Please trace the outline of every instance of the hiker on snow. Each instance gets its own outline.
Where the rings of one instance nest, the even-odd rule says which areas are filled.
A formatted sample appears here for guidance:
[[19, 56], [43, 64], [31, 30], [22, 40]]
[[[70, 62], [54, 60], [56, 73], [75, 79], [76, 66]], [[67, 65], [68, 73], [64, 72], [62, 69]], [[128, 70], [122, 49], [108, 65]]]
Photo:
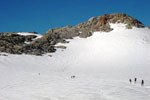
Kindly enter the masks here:
[[134, 83], [136, 83], [137, 79], [136, 77], [134, 80]]
[[130, 78], [129, 80], [130, 84], [132, 81]]
[[141, 81], [141, 86], [145, 85], [144, 84], [144, 80]]

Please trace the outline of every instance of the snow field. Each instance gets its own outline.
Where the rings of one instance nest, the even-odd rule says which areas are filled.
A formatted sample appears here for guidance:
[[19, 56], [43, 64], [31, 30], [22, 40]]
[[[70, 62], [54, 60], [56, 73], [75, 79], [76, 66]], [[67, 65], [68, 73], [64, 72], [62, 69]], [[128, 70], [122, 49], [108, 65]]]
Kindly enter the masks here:
[[[150, 75], [149, 71], [150, 67], [150, 29], [146, 28], [134, 28], [130, 30], [126, 29], [124, 24], [111, 24], [111, 27], [115, 29], [109, 33], [101, 32], [95, 32], [92, 36], [85, 39], [77, 37], [71, 40], [67, 40], [71, 42], [67, 44], [56, 44], [59, 45], [63, 45], [68, 48], [64, 50], [58, 49], [56, 53], [46, 54], [43, 56], [19, 55], [15, 55], [7, 54], [9, 56], [0, 56], [0, 100], [150, 100]], [[129, 78], [135, 79], [133, 78], [137, 77], [137, 82], [135, 85], [133, 81], [130, 85]], [[146, 80], [144, 86], [140, 85], [142, 79]], [[75, 75], [76, 77], [72, 79], [70, 76]], [[52, 57], [48, 56], [52, 54]]]

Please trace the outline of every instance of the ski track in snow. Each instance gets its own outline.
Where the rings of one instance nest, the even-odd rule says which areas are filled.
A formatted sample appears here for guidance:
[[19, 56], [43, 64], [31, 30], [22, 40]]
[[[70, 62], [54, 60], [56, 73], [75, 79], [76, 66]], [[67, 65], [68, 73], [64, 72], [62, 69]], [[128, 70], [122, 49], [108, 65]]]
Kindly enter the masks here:
[[[77, 37], [72, 40], [68, 40], [71, 42], [68, 44], [56, 44], [59, 45], [63, 45], [68, 46], [66, 50], [62, 51], [58, 49], [56, 53], [50, 54], [47, 54], [43, 56], [17, 55], [6, 54], [9, 56], [0, 56], [0, 100], [150, 100], [150, 81], [149, 77], [150, 75], [149, 71], [150, 61], [150, 30], [146, 28], [141, 28], [139, 29], [135, 28], [131, 30], [124, 29], [124, 25], [120, 24], [110, 24], [114, 29], [111, 33], [100, 32], [96, 32], [90, 37], [86, 39], [82, 39]], [[130, 85], [129, 78], [135, 79], [133, 78], [137, 77], [136, 85], [133, 81]], [[140, 83], [142, 79], [146, 80], [144, 86], [141, 86]], [[75, 78], [71, 78], [72, 74], [76, 76]], [[52, 58], [48, 56], [52, 54]]]

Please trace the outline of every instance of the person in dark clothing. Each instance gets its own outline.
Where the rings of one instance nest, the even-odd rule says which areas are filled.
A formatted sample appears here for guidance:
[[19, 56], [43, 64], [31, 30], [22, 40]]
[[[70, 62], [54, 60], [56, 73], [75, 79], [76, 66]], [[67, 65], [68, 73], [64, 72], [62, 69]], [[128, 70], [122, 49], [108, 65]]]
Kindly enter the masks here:
[[141, 86], [145, 85], [144, 84], [144, 80], [141, 81]]
[[134, 80], [134, 83], [136, 83], [137, 79], [136, 77]]
[[75, 75], [74, 75], [72, 76], [71, 77], [71, 78], [75, 78]]
[[130, 84], [132, 81], [130, 78], [129, 80]]

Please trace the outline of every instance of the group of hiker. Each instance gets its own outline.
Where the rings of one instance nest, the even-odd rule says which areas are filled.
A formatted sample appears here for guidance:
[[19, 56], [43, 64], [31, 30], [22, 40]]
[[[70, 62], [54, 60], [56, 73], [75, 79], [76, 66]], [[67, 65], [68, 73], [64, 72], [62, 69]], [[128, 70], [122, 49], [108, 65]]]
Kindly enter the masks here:
[[[144, 86], [144, 80], [141, 80], [141, 86]], [[138, 82], [137, 81], [137, 78], [134, 78], [134, 83]], [[129, 79], [129, 82], [132, 83], [132, 79]]]
[[75, 75], [72, 75], [71, 77], [72, 79], [75, 78]]

